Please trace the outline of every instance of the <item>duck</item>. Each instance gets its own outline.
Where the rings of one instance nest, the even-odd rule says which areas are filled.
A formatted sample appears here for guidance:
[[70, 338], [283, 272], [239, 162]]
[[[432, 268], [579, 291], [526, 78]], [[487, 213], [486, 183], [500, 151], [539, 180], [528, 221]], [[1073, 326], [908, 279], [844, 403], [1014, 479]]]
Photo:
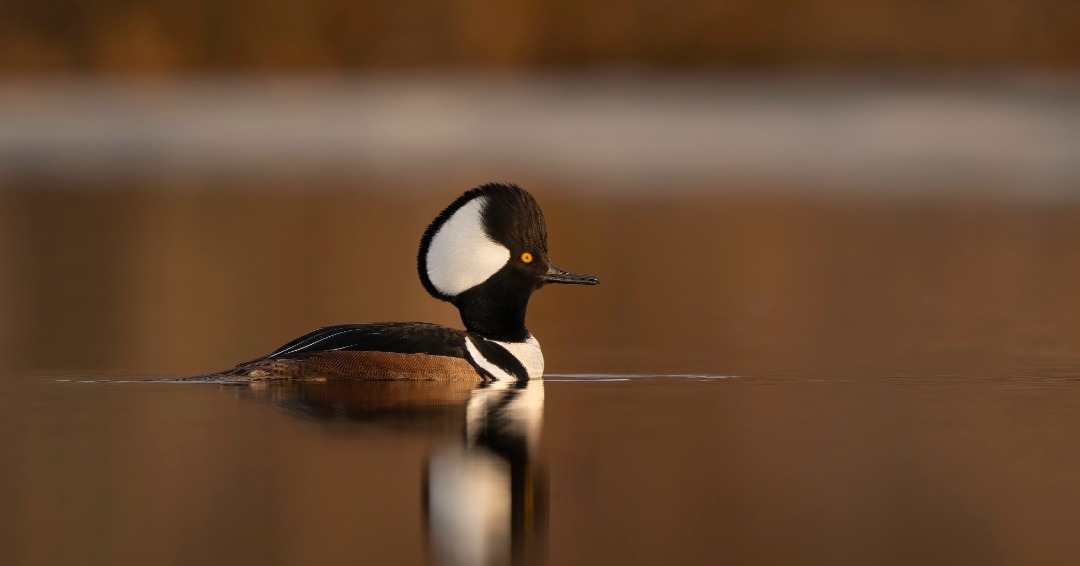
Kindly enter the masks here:
[[596, 285], [600, 281], [595, 276], [569, 272], [557, 267], [549, 258], [546, 222], [538, 202], [528, 191], [512, 183], [487, 183], [468, 190], [439, 213], [423, 233], [416, 261], [421, 284], [432, 297], [457, 307], [465, 330], [425, 322], [397, 322], [342, 324], [323, 327], [292, 340], [271, 353], [226, 370], [187, 379], [219, 382], [366, 380], [459, 381], [481, 384], [503, 381], [519, 382], [543, 377], [544, 359], [540, 344], [524, 324], [531, 294], [548, 284]]

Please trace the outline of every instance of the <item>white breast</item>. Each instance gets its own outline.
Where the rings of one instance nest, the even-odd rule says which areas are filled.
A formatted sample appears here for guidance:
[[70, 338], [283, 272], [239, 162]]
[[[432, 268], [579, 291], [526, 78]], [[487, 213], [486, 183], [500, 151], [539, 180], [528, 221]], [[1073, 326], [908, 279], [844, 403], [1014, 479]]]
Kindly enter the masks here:
[[495, 342], [503, 347], [511, 353], [523, 366], [526, 370], [530, 378], [537, 378], [542, 377], [544, 370], [544, 360], [540, 346], [537, 340], [530, 334], [524, 342]]
[[[541, 378], [544, 371], [544, 360], [538, 341], [530, 334], [524, 342], [512, 342], [488, 341], [499, 345], [505, 349], [521, 363], [530, 378]], [[515, 380], [514, 376], [503, 370], [483, 356], [472, 341], [477, 339], [470, 336], [466, 341], [466, 347], [473, 360], [481, 367], [486, 370], [499, 380]]]

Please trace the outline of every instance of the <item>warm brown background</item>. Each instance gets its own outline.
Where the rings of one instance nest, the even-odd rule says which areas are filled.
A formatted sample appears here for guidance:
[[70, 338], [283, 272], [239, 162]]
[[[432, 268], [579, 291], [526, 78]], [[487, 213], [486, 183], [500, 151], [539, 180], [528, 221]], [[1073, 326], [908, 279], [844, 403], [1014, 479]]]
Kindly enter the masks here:
[[[1080, 556], [1080, 443], [1080, 278], [1079, 133], [1080, 3], [1071, 0], [914, 2], [901, 0], [505, 2], [491, 1], [17, 0], [0, 8], [0, 437], [0, 564], [414, 564], [429, 559], [422, 505], [426, 461], [445, 444], [462, 445], [466, 406], [454, 406], [441, 424], [421, 417], [430, 395], [389, 423], [372, 418], [313, 420], [267, 390], [172, 383], [71, 383], [66, 381], [182, 376], [222, 369], [261, 354], [314, 327], [341, 322], [420, 320], [459, 325], [454, 309], [425, 295], [415, 273], [416, 245], [426, 223], [463, 189], [496, 178], [520, 182], [535, 193], [549, 219], [552, 255], [562, 267], [600, 276], [601, 286], [542, 289], [531, 304], [529, 327], [543, 343], [549, 373], [665, 374], [617, 381], [547, 381], [537, 480], [549, 486], [546, 553], [552, 564], [1070, 564]], [[288, 88], [260, 87], [265, 77], [287, 78]], [[631, 74], [635, 80], [606, 82], [605, 74]]]
[[[550, 372], [705, 373], [765, 376], [908, 376], [920, 379], [1069, 377], [1080, 338], [1080, 207], [1071, 203], [888, 200], [734, 196], [685, 198], [584, 196], [573, 188], [548, 184], [533, 188], [549, 219], [552, 256], [562, 267], [600, 276], [599, 287], [555, 286], [539, 290], [530, 306], [529, 326], [544, 346]], [[426, 295], [416, 275], [416, 250], [423, 228], [457, 190], [451, 187], [402, 187], [340, 182], [309, 184], [174, 185], [171, 189], [138, 185], [112, 190], [28, 189], [0, 193], [0, 270], [4, 276], [0, 350], [9, 367], [60, 370], [131, 371], [173, 376], [219, 370], [262, 354], [315, 327], [345, 322], [414, 320], [460, 326], [455, 309]]]
[[276, 1], [132, 1], [18, 0], [6, 3], [0, 25], [0, 70], [17, 71], [169, 72], [173, 71], [404, 68], [416, 67], [563, 68], [633, 67], [652, 69], [732, 67], [746, 69], [773, 68], [1032, 68], [1069, 69], [1080, 63], [1080, 3], [1057, 0], [953, 0], [938, 2], [913, 2], [901, 0], [785, 0], [667, 1], [649, 0], [577, 2], [573, 0], [508, 2], [493, 0], [460, 0], [359, 2], [350, 0]]

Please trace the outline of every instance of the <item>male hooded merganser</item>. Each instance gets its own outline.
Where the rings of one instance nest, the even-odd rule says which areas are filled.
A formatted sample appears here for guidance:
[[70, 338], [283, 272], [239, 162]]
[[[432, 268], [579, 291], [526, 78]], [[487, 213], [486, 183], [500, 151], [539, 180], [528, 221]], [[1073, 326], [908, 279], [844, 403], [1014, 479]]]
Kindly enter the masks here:
[[546, 226], [540, 207], [530, 193], [513, 184], [486, 184], [465, 192], [437, 216], [421, 237], [417, 267], [423, 286], [432, 296], [457, 306], [466, 331], [428, 323], [387, 323], [349, 324], [324, 327], [300, 337], [268, 355], [220, 373], [194, 378], [230, 381], [281, 379], [314, 380], [339, 379], [382, 379], [491, 381], [535, 378], [543, 375], [544, 361], [539, 344], [524, 325], [530, 295], [546, 283], [597, 285], [597, 277], [566, 272], [549, 262]]

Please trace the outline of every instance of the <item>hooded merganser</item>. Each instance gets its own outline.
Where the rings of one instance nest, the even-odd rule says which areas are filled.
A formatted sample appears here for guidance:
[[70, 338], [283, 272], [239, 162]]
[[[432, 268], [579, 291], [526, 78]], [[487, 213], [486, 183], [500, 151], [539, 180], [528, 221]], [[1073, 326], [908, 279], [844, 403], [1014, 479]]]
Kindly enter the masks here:
[[513, 184], [486, 184], [465, 192], [437, 216], [421, 237], [417, 266], [422, 284], [432, 296], [457, 306], [466, 331], [428, 323], [381, 323], [337, 325], [321, 328], [298, 338], [267, 355], [229, 370], [192, 379], [234, 381], [285, 379], [308, 380], [344, 379], [386, 380], [391, 379], [476, 381], [523, 380], [542, 376], [545, 365], [539, 344], [524, 325], [530, 295], [546, 283], [597, 285], [597, 277], [566, 272], [549, 262], [545, 219], [532, 194]]

